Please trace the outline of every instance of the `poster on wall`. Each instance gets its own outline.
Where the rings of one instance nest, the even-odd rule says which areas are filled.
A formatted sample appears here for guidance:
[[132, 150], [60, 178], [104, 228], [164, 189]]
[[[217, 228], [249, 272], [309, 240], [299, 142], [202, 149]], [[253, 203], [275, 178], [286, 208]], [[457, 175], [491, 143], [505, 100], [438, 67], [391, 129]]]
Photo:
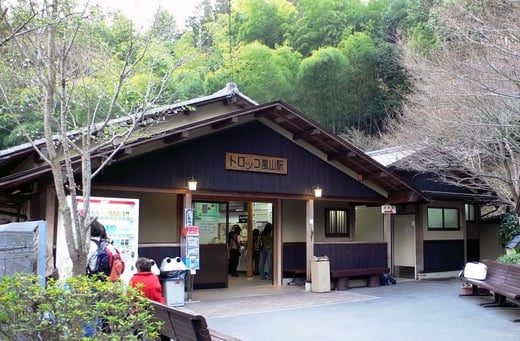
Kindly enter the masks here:
[[[108, 236], [112, 243], [120, 252], [126, 266], [121, 278], [127, 283], [135, 270], [135, 262], [138, 256], [138, 247], [139, 199], [102, 197], [90, 197], [90, 214], [92, 218], [96, 217], [98, 221], [104, 225]], [[72, 262], [70, 258], [66, 244], [65, 235], [62, 216], [58, 218], [56, 257], [56, 265], [59, 271], [60, 278], [66, 278], [72, 276]], [[77, 197], [78, 209], [82, 211], [84, 199], [81, 197]]]

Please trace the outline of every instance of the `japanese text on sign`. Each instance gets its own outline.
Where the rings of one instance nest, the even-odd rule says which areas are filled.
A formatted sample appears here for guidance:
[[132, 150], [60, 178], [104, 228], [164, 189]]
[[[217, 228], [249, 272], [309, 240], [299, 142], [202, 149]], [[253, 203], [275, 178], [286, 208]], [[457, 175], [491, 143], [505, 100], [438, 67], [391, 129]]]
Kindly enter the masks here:
[[226, 153], [226, 169], [231, 170], [258, 172], [268, 173], [287, 174], [287, 159], [275, 157], [233, 153]]

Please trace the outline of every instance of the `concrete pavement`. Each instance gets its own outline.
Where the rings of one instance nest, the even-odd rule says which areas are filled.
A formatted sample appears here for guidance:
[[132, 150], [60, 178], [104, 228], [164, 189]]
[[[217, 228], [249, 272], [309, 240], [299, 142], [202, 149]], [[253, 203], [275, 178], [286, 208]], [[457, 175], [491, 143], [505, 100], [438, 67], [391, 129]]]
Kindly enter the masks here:
[[490, 309], [484, 308], [478, 304], [491, 301], [492, 297], [460, 297], [462, 283], [455, 279], [444, 280], [398, 281], [397, 285], [372, 288], [352, 288], [346, 291], [322, 293], [305, 292], [304, 287], [293, 286], [275, 287], [268, 285], [255, 286], [253, 283], [246, 287], [231, 284], [229, 289], [196, 290], [193, 295], [193, 302], [187, 302], [183, 308], [201, 313], [205, 316], [211, 329], [245, 340], [364, 340], [368, 341], [447, 340], [459, 340], [486, 341], [493, 340], [510, 341], [520, 339], [520, 323], [512, 323], [513, 319], [520, 319], [520, 308], [500, 308]]

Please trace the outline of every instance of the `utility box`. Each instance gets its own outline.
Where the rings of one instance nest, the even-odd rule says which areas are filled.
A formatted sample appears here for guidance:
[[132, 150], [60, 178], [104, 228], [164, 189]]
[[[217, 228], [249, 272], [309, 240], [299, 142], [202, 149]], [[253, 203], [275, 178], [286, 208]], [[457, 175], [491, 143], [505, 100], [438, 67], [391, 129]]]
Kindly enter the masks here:
[[162, 285], [164, 297], [167, 305], [176, 306], [180, 306], [184, 305], [185, 291], [185, 283], [186, 267], [181, 258], [177, 257], [171, 258], [167, 257], [161, 262], [159, 278]]
[[311, 260], [311, 292], [330, 292], [330, 264], [329, 260], [327, 256], [321, 257], [313, 257]]

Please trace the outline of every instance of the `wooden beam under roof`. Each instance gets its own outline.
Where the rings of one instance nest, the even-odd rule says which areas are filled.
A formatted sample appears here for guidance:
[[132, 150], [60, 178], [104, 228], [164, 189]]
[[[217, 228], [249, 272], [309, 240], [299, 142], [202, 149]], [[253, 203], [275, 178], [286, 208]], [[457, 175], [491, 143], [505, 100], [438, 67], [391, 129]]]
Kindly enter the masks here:
[[303, 138], [307, 136], [319, 135], [322, 132], [317, 128], [312, 128], [301, 132], [293, 134], [293, 140], [298, 140]]
[[169, 144], [177, 142], [186, 138], [189, 137], [189, 131], [185, 130], [163, 137], [163, 143], [165, 144]]
[[213, 130], [217, 130], [230, 125], [234, 124], [238, 122], [238, 118], [237, 116], [233, 116], [233, 117], [228, 118], [211, 124], [211, 127]]

